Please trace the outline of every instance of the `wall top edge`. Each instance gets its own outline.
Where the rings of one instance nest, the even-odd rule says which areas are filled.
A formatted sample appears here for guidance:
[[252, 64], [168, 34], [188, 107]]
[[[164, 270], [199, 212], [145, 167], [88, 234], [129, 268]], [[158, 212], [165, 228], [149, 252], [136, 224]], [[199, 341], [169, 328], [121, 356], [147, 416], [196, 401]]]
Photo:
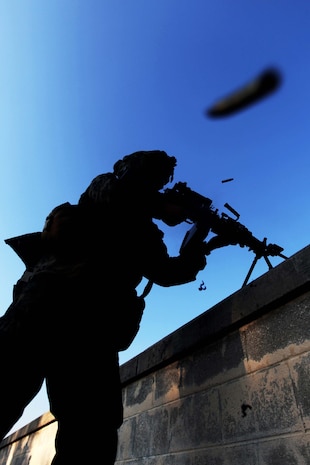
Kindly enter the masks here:
[[310, 291], [310, 244], [261, 276], [179, 328], [148, 348], [140, 354], [120, 366], [121, 379], [124, 385], [128, 384], [132, 380], [171, 362], [179, 358], [182, 353], [190, 352], [194, 348], [220, 337], [239, 326], [278, 306], [283, 304], [303, 293]]

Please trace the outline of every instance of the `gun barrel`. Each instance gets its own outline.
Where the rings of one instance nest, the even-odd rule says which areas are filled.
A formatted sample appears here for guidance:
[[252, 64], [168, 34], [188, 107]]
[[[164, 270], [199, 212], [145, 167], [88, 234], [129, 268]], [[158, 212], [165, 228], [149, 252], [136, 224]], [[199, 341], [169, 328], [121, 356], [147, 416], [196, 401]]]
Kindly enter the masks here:
[[228, 216], [220, 216], [215, 212], [213, 212], [212, 219], [211, 231], [218, 236], [218, 240], [213, 240], [209, 245], [215, 248], [221, 247], [227, 245], [238, 245], [241, 247], [247, 247], [254, 252], [257, 258], [272, 256], [280, 256], [283, 250], [283, 248], [276, 244], [267, 244], [267, 238], [260, 240], [253, 235], [244, 225]]

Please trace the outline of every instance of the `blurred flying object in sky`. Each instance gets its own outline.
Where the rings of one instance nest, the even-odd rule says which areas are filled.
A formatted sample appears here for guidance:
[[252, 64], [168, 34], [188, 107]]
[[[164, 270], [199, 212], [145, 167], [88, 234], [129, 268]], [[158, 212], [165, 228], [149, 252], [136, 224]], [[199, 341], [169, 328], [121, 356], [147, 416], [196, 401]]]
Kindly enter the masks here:
[[277, 90], [282, 80], [280, 72], [277, 70], [271, 68], [266, 70], [249, 83], [220, 100], [215, 103], [212, 107], [208, 109], [206, 113], [208, 117], [215, 118], [225, 117], [231, 115], [232, 115], [242, 110], [266, 97], [276, 90]]

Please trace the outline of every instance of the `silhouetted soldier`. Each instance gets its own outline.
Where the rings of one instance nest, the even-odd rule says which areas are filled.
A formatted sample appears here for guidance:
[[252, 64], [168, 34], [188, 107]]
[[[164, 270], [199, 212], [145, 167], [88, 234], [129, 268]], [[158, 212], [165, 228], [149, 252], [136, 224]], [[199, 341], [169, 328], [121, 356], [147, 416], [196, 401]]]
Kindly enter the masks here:
[[[180, 206], [168, 204], [166, 196], [159, 191], [173, 178], [176, 159], [161, 151], [134, 152], [115, 163], [113, 172], [97, 176], [81, 196], [77, 206], [66, 203], [55, 208], [48, 217], [38, 244], [36, 237], [35, 265], [29, 266], [30, 274], [18, 284], [19, 290], [12, 304], [0, 321], [3, 357], [8, 357], [7, 345], [16, 356], [24, 345], [30, 356], [27, 369], [17, 370], [14, 377], [6, 377], [0, 388], [0, 427], [3, 437], [22, 414], [24, 408], [39, 390], [45, 377], [51, 411], [58, 422], [55, 457], [52, 464], [57, 465], [72, 463], [97, 463], [114, 464], [117, 450], [117, 434], [123, 420], [122, 394], [119, 373], [118, 352], [128, 348], [138, 331], [145, 304], [144, 298], [153, 283], [162, 286], [178, 285], [195, 280], [197, 273], [206, 266], [206, 261], [202, 244], [176, 257], [169, 257], [162, 233], [152, 219], [160, 219], [172, 226], [186, 219]], [[138, 296], [136, 289], [144, 277], [151, 283], [142, 296]], [[12, 382], [19, 384], [13, 387], [14, 397], [11, 393]], [[6, 366], [7, 373], [15, 372]]]

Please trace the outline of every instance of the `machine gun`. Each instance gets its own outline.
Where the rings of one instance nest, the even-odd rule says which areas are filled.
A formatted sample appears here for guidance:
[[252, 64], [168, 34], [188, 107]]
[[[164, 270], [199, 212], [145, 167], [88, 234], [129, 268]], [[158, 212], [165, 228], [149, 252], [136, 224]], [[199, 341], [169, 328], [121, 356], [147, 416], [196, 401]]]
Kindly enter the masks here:
[[[257, 262], [260, 258], [264, 258], [267, 264], [269, 269], [273, 268], [268, 256], [279, 256], [287, 260], [287, 257], [282, 254], [283, 248], [276, 244], [267, 244], [267, 238], [260, 240], [255, 237], [245, 226], [238, 221], [240, 216], [227, 202], [224, 206], [236, 217], [234, 218], [225, 213], [220, 213], [212, 206], [212, 200], [190, 189], [185, 182], [178, 182], [171, 188], [164, 189], [164, 195], [169, 197], [171, 201], [183, 207], [188, 221], [192, 226], [185, 236], [180, 248], [180, 253], [186, 248], [190, 248], [198, 242], [203, 242], [205, 246], [205, 254], [209, 255], [214, 249], [230, 245], [238, 245], [241, 247], [248, 247], [249, 251], [253, 251], [255, 255], [253, 262], [249, 270], [243, 283], [242, 288], [246, 285]], [[205, 240], [210, 232], [216, 235], [206, 242]]]

